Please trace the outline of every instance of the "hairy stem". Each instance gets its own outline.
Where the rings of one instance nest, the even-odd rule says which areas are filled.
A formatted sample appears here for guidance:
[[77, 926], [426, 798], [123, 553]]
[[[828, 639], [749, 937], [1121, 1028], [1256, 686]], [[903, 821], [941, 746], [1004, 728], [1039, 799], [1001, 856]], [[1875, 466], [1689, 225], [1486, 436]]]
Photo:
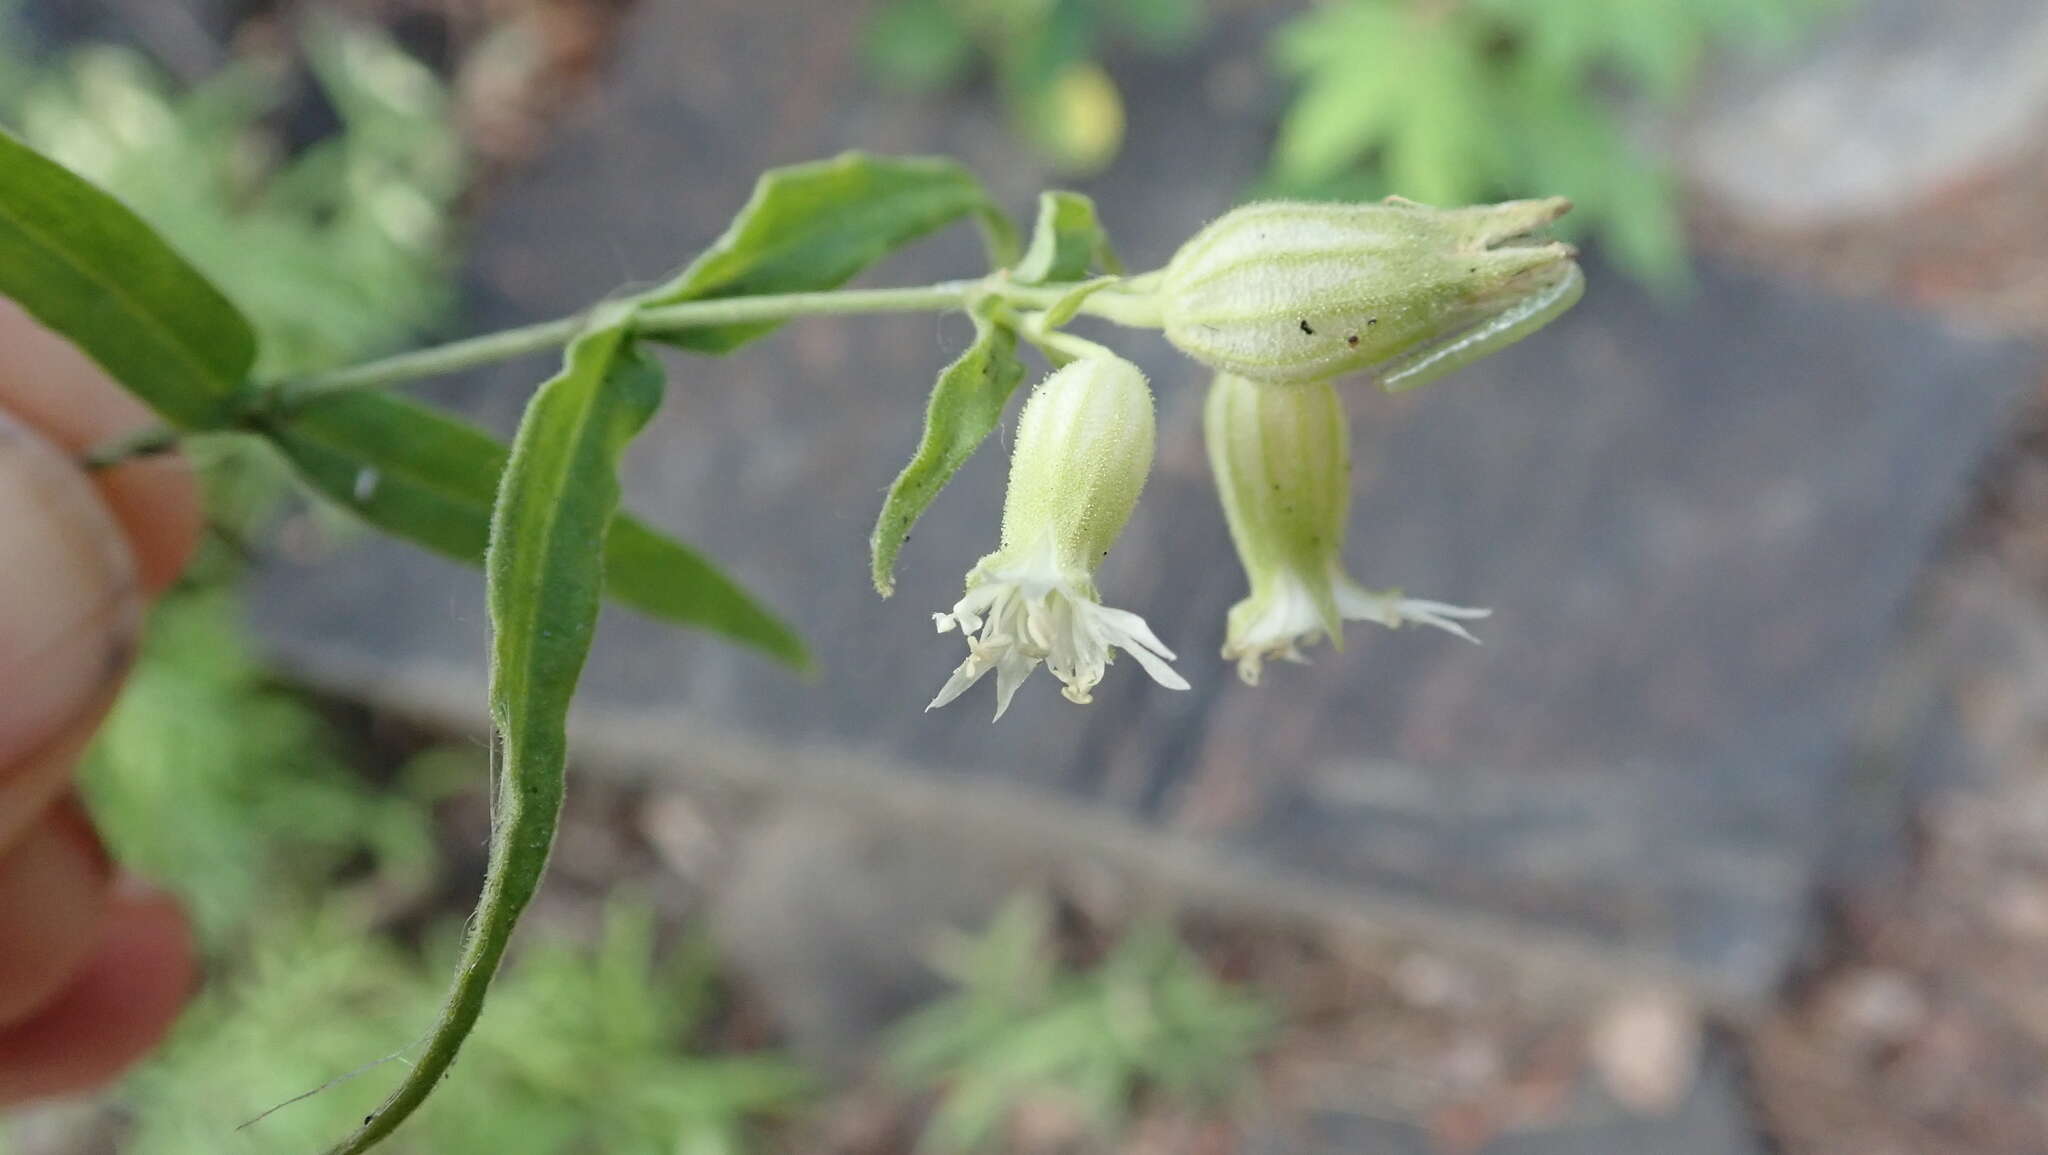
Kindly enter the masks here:
[[[695, 301], [645, 308], [633, 318], [633, 333], [657, 337], [705, 327], [816, 316], [935, 312], [963, 308], [980, 297], [995, 296], [1018, 307], [1044, 309], [1056, 303], [1075, 286], [1064, 284], [1019, 286], [999, 275], [909, 287], [776, 294]], [[265, 384], [252, 392], [251, 415], [278, 415], [341, 393], [386, 388], [562, 347], [583, 328], [587, 315], [576, 315], [467, 338], [309, 376]], [[1130, 327], [1158, 327], [1159, 309], [1153, 296], [1113, 285], [1086, 298], [1079, 312]], [[87, 468], [102, 469], [176, 447], [178, 432], [159, 426], [93, 449], [82, 459]], [[1128, 283], [1149, 284], [1143, 277]]]
[[[1021, 286], [990, 278], [942, 282], [926, 286], [778, 294], [695, 301], [643, 309], [636, 316], [632, 328], [638, 335], [661, 336], [706, 327], [790, 319], [804, 316], [859, 315], [942, 311], [961, 308], [981, 294], [991, 294], [1022, 306], [1043, 308], [1059, 300], [1072, 285]], [[271, 397], [284, 410], [334, 393], [385, 387], [522, 356], [560, 346], [577, 332], [584, 319], [579, 315], [475, 337], [271, 386]], [[1083, 304], [1081, 312], [1131, 326], [1157, 326], [1157, 309], [1148, 298], [1111, 290], [1096, 294]]]

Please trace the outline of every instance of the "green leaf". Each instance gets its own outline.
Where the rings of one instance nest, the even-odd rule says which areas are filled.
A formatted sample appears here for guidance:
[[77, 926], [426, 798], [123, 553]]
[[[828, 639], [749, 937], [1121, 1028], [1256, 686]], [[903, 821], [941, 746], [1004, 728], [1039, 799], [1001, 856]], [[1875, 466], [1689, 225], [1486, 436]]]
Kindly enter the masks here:
[[947, 483], [1000, 421], [1004, 407], [1023, 376], [1024, 368], [1016, 355], [1016, 334], [976, 312], [973, 318], [978, 333], [969, 348], [940, 374], [929, 400], [923, 434], [914, 456], [892, 484], [871, 537], [871, 575], [878, 592], [885, 597], [892, 595], [894, 562], [915, 523]]
[[1111, 247], [1106, 232], [1100, 227], [1094, 202], [1083, 194], [1053, 189], [1040, 194], [1038, 212], [1029, 246], [1013, 271], [1013, 279], [1025, 284], [1080, 281], [1095, 270], [1119, 274], [1123, 270]]
[[138, 217], [110, 195], [0, 131], [0, 291], [48, 327], [70, 339], [120, 382], [173, 424], [188, 431], [227, 425], [256, 354], [255, 338], [246, 320], [227, 299]]
[[624, 449], [658, 408], [662, 390], [661, 366], [630, 342], [631, 307], [606, 308], [569, 347], [564, 368], [535, 394], [520, 425], [498, 493], [486, 566], [492, 635], [490, 705], [500, 747], [500, 780], [494, 794], [493, 838], [486, 878], [447, 1002], [415, 1063], [385, 1103], [336, 1149], [336, 1155], [361, 1153], [395, 1130], [440, 1082], [473, 1027], [514, 927], [544, 874], [563, 798], [569, 707], [591, 643], [601, 603], [602, 546], [621, 499], [617, 470]]
[[[850, 151], [828, 160], [770, 170], [761, 176], [751, 198], [724, 234], [670, 282], [641, 299], [648, 307], [727, 297], [829, 290], [905, 245], [971, 214], [982, 222], [994, 264], [1009, 264], [1015, 259], [1015, 230], [964, 166], [939, 158], [888, 158]], [[662, 340], [701, 353], [726, 353], [773, 330], [779, 322], [715, 325], [662, 336]]]
[[809, 669], [810, 655], [796, 631], [704, 556], [636, 519], [623, 515], [616, 519], [605, 543], [605, 593], [615, 601], [662, 620], [701, 628], [760, 650], [797, 669]]
[[[439, 410], [394, 394], [342, 393], [318, 400], [286, 418], [269, 420], [262, 429], [310, 485], [380, 529], [472, 565], [484, 562], [493, 502], [508, 456], [506, 447], [490, 435]], [[702, 554], [623, 514], [605, 540], [605, 589], [610, 599], [665, 621], [711, 631], [801, 668], [809, 659], [795, 632]]]

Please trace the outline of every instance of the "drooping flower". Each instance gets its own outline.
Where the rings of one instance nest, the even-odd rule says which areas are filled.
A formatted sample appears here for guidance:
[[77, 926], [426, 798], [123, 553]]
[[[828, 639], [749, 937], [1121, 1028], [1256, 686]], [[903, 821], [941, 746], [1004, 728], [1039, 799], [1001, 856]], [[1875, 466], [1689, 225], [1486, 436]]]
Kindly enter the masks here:
[[1273, 384], [1307, 384], [1355, 370], [1371, 370], [1391, 389], [1420, 383], [1532, 332], [1576, 303], [1584, 284], [1570, 245], [1536, 240], [1532, 234], [1569, 211], [1569, 201], [1554, 198], [1443, 210], [1400, 200], [1356, 205], [1271, 202], [1246, 205], [1221, 217], [1185, 243], [1164, 270], [1158, 294], [1165, 335], [1183, 352], [1213, 369]]
[[982, 559], [967, 575], [965, 595], [948, 612], [933, 615], [940, 633], [958, 628], [967, 638], [969, 653], [927, 709], [946, 705], [993, 670], [997, 676], [997, 719], [1007, 710], [1019, 685], [1042, 662], [1064, 685], [1064, 697], [1085, 705], [1119, 648], [1132, 656], [1156, 682], [1176, 690], [1189, 686], [1167, 663], [1175, 656], [1136, 613], [1101, 605], [1093, 575], [1130, 516], [1150, 469], [1154, 448], [1153, 399], [1138, 367], [1105, 352], [1082, 357], [1055, 371], [1036, 387], [1020, 415], [1003, 515], [1000, 548]]
[[1263, 385], [1227, 373], [1218, 375], [1205, 405], [1205, 433], [1212, 467], [1231, 534], [1251, 585], [1250, 595], [1229, 610], [1223, 657], [1237, 660], [1242, 680], [1256, 685], [1266, 658], [1304, 661], [1300, 648], [1326, 635], [1341, 648], [1343, 621], [1371, 621], [1390, 627], [1417, 621], [1477, 642], [1460, 622], [1487, 617], [1491, 611], [1403, 597], [1399, 590], [1374, 592], [1361, 587], [1344, 572], [1341, 558], [1350, 499], [1350, 449], [1348, 424], [1340, 398], [1329, 381], [1297, 385]]

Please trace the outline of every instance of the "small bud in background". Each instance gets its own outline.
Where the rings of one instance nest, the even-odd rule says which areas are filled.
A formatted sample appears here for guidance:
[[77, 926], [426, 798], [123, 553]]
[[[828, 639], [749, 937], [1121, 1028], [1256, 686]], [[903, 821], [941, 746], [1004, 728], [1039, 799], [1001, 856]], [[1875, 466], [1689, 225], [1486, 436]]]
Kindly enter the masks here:
[[1231, 374], [1218, 375], [1205, 405], [1205, 434], [1213, 471], [1231, 533], [1252, 591], [1229, 612], [1223, 657], [1237, 660], [1242, 680], [1256, 685], [1265, 658], [1304, 661], [1299, 647], [1326, 634], [1340, 647], [1343, 621], [1364, 620], [1395, 627], [1406, 621], [1422, 622], [1476, 642], [1458, 621], [1483, 618], [1491, 611], [1402, 598], [1398, 591], [1372, 592], [1359, 587], [1343, 572], [1341, 555], [1350, 500], [1350, 434], [1342, 403], [1329, 381], [1289, 386], [1264, 386]]
[[1092, 576], [1126, 524], [1150, 471], [1154, 449], [1153, 400], [1145, 378], [1135, 365], [1105, 353], [1084, 356], [1055, 371], [1034, 389], [1020, 416], [1003, 516], [1000, 549], [982, 559], [967, 576], [965, 595], [949, 613], [933, 615], [941, 633], [957, 627], [968, 639], [970, 653], [927, 709], [947, 704], [993, 669], [997, 673], [997, 719], [1006, 711], [1018, 686], [1042, 661], [1063, 684], [1066, 698], [1085, 705], [1117, 648], [1127, 651], [1158, 683], [1177, 690], [1189, 686], [1166, 662], [1174, 657], [1137, 614], [1100, 605]]
[[[1445, 210], [1402, 201], [1361, 205], [1274, 202], [1250, 205], [1225, 214], [1183, 245], [1165, 270], [1160, 288], [1165, 334], [1184, 353], [1217, 370], [1272, 384], [1306, 384], [1356, 370], [1374, 370], [1389, 388], [1415, 384], [1531, 333], [1575, 303], [1583, 285], [1571, 245], [1535, 242], [1529, 235], [1569, 211], [1569, 201], [1551, 198]], [[1400, 379], [1425, 366], [1431, 371], [1403, 383]]]
[[1023, 122], [1032, 138], [1065, 173], [1083, 176], [1097, 172], [1115, 158], [1122, 146], [1126, 127], [1123, 98], [1107, 72], [1097, 63], [1082, 61], [1062, 67], [1026, 106]]

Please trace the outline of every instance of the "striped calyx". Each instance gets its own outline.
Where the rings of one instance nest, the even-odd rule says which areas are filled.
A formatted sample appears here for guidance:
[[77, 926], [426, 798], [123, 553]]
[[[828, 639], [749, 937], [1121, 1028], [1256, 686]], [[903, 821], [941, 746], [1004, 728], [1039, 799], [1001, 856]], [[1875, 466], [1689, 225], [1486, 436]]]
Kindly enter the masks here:
[[1305, 384], [1356, 370], [1378, 370], [1416, 359], [1430, 349], [1457, 342], [1530, 301], [1561, 297], [1560, 287], [1578, 285], [1572, 246], [1534, 240], [1530, 234], [1562, 216], [1571, 205], [1561, 197], [1446, 210], [1398, 200], [1362, 205], [1269, 202], [1244, 206], [1215, 221], [1182, 246], [1165, 270], [1160, 289], [1165, 335], [1184, 353], [1217, 370], [1269, 384]]
[[1225, 516], [1251, 591], [1228, 612], [1223, 657], [1236, 660], [1243, 681], [1256, 684], [1266, 659], [1304, 660], [1300, 647], [1326, 637], [1341, 648], [1344, 621], [1369, 621], [1390, 627], [1417, 621], [1475, 641], [1461, 622], [1487, 617], [1490, 611], [1404, 597], [1400, 591], [1372, 591], [1359, 586], [1343, 569], [1342, 556], [1350, 498], [1350, 443], [1347, 418], [1337, 392], [1328, 381], [1286, 386], [1263, 385], [1231, 374], [1218, 375], [1205, 405], [1205, 439]]

